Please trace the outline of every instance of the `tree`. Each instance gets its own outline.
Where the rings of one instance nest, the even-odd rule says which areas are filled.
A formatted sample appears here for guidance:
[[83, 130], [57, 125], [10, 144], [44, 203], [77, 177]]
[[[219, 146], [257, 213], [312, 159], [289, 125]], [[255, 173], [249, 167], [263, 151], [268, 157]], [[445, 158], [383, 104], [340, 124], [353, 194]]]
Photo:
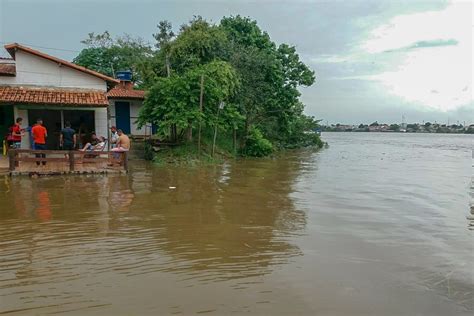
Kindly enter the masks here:
[[182, 25], [180, 34], [176, 38], [170, 45], [170, 60], [171, 66], [177, 74], [181, 74], [194, 67], [208, 63], [217, 59], [224, 60], [228, 60], [225, 58], [221, 58], [226, 52], [228, 43], [224, 33], [218, 26], [212, 25], [199, 16], [191, 20], [188, 25]]
[[114, 43], [114, 41], [110, 35], [109, 31], [105, 31], [101, 34], [97, 34], [97, 36], [93, 31], [92, 33], [88, 33], [88, 38], [85, 39], [80, 41], [81, 43], [85, 45], [89, 48], [110, 48]]
[[[276, 45], [267, 33], [261, 30], [254, 20], [238, 16], [225, 17], [217, 24], [212, 24], [197, 15], [189, 23], [182, 25], [178, 33], [174, 33], [170, 22], [162, 21], [157, 25], [158, 31], [154, 34], [156, 50], [127, 43], [126, 47], [140, 48], [136, 57], [124, 54], [124, 48], [118, 40], [111, 41], [108, 32], [99, 36], [92, 33], [87, 43], [89, 51], [79, 54], [77, 63], [87, 64], [107, 72], [124, 66], [123, 55], [128, 56], [129, 67], [138, 73], [141, 86], [150, 89], [139, 117], [139, 123], [151, 122], [156, 123], [162, 136], [181, 141], [185, 132], [188, 131], [188, 140], [192, 140], [193, 129], [203, 127], [205, 131], [218, 129], [232, 134], [234, 144], [239, 142], [241, 152], [249, 156], [268, 152], [270, 142], [272, 148], [323, 145], [318, 136], [312, 132], [318, 125], [318, 121], [304, 114], [304, 106], [299, 99], [301, 86], [311, 86], [315, 81], [315, 73], [301, 61], [295, 47], [285, 44]], [[227, 106], [219, 112], [216, 107], [220, 101], [226, 101]], [[202, 97], [202, 111], [200, 107], [201, 85], [203, 90]], [[246, 150], [246, 146], [252, 146], [253, 150]], [[262, 146], [261, 151], [254, 147]]]
[[[232, 104], [228, 105], [217, 119], [217, 107], [220, 101], [230, 99], [238, 88], [239, 82], [235, 71], [230, 64], [222, 61], [215, 61], [210, 63], [190, 70], [182, 75], [175, 75], [165, 78], [159, 78], [155, 84], [150, 89], [140, 111], [138, 120], [140, 127], [149, 122], [154, 123], [159, 127], [158, 133], [166, 137], [170, 136], [171, 126], [176, 126], [182, 139], [185, 129], [196, 128], [201, 121], [205, 126], [225, 126], [237, 119], [235, 108]], [[200, 86], [200, 79], [202, 75], [205, 79], [204, 90], [205, 102], [202, 113], [199, 108]]]
[[400, 130], [400, 126], [397, 124], [391, 124], [388, 129], [392, 131], [398, 131]]
[[104, 33], [96, 35], [93, 33], [89, 33], [89, 37], [81, 42], [89, 47], [83, 49], [73, 61], [74, 63], [110, 76], [115, 76], [115, 72], [121, 70], [130, 70], [133, 72], [134, 80], [137, 84], [143, 83], [143, 70], [147, 68], [144, 66], [152, 56], [152, 50], [149, 44], [140, 38], [134, 38], [129, 35], [124, 35], [113, 40], [107, 30]]
[[157, 49], [161, 49], [168, 45], [174, 37], [175, 35], [173, 31], [172, 30], [172, 25], [169, 21], [165, 20], [159, 22], [157, 26], [158, 30], [158, 33], [153, 34], [153, 38], [154, 37], [156, 41], [155, 46]]
[[164, 21], [160, 21], [158, 25], [157, 24], [158, 29], [158, 33], [152, 34], [156, 41], [155, 46], [160, 52], [162, 57], [164, 57], [165, 61], [166, 71], [168, 78], [171, 74], [170, 61], [170, 44], [175, 35], [172, 29], [172, 25], [169, 21], [165, 20]]
[[[236, 98], [236, 103], [240, 104], [246, 120], [242, 144], [245, 144], [245, 140], [251, 128], [255, 127], [262, 131], [264, 136], [284, 147], [289, 144], [289, 140], [294, 138], [295, 131], [291, 129], [292, 121], [300, 119], [303, 114], [301, 104], [298, 99], [300, 95], [298, 86], [308, 86], [314, 83], [314, 72], [300, 61], [295, 48], [285, 44], [278, 47], [271, 41], [269, 36], [259, 28], [256, 22], [249, 19], [238, 16], [222, 18], [220, 26], [225, 32], [231, 44], [231, 50], [229, 54], [230, 62], [237, 70], [242, 80], [242, 87]], [[306, 131], [300, 130], [301, 135]]]
[[379, 126], [379, 123], [376, 121], [374, 122], [369, 125], [371, 127], [375, 127]]

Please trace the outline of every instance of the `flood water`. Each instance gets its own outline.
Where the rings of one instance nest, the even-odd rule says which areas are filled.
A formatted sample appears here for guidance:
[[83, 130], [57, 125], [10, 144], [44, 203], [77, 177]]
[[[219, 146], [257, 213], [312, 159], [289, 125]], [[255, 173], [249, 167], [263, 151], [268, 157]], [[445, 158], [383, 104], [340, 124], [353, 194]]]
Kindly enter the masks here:
[[470, 230], [470, 205], [474, 203], [472, 180], [472, 151], [474, 137], [467, 135], [344, 133], [327, 133], [322, 136], [331, 146], [320, 151], [300, 151], [287, 153], [278, 158], [231, 162], [220, 166], [190, 167], [158, 167], [146, 162], [133, 161], [129, 175], [52, 177], [33, 179], [0, 177], [0, 314], [142, 315], [237, 314], [276, 315], [472, 315], [474, 300], [474, 230]]

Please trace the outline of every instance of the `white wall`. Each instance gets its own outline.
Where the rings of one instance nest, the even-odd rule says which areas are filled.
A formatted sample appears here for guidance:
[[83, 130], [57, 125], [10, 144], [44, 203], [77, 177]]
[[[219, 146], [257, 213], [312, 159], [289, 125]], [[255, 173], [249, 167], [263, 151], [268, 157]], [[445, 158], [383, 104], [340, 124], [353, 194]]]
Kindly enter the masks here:
[[16, 77], [6, 77], [0, 76], [0, 85], [27, 85], [46, 86], [70, 88], [75, 88], [92, 89], [106, 91], [107, 89], [106, 81], [91, 75], [73, 69], [66, 66], [62, 66], [52, 61], [19, 50], [15, 52], [16, 66]]
[[145, 126], [140, 129], [138, 129], [136, 121], [137, 121], [140, 107], [142, 106], [142, 102], [140, 101], [132, 101], [130, 105], [130, 116], [131, 134], [134, 135], [145, 135]]
[[95, 108], [95, 131], [98, 137], [99, 136], [103, 136], [106, 138], [108, 137], [107, 120], [107, 109], [105, 108]]
[[[22, 124], [22, 128], [25, 128], [29, 126], [28, 114], [28, 110], [22, 109], [20, 109], [16, 106], [14, 106], [14, 118], [16, 121], [16, 118], [20, 117], [23, 119]], [[22, 137], [21, 146], [22, 149], [30, 149], [31, 147], [29, 133], [25, 132], [24, 136]]]
[[[150, 135], [150, 127], [146, 131], [144, 126], [139, 130], [136, 123], [135, 123], [138, 118], [139, 110], [142, 105], [142, 101], [136, 100], [127, 100], [124, 99], [120, 100], [116, 100], [120, 102], [130, 102], [130, 127], [132, 135], [142, 136], [146, 134]], [[116, 126], [115, 109], [115, 101], [111, 99], [109, 108], [110, 114], [110, 126]]]

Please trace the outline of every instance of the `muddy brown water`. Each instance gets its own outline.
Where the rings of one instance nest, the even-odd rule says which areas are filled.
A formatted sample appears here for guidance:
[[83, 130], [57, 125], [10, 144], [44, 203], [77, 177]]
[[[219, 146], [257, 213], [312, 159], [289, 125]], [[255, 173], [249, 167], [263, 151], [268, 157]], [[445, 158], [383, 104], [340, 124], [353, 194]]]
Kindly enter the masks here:
[[146, 162], [133, 161], [129, 175], [51, 177], [34, 179], [1, 177], [0, 188], [0, 314], [25, 315], [61, 314], [82, 315], [255, 314], [264, 315], [472, 315], [474, 300], [474, 258], [472, 222], [468, 219], [472, 202], [472, 156], [473, 137], [466, 135], [436, 135], [323, 133], [330, 147], [318, 152], [308, 151], [291, 152], [274, 159], [236, 161], [219, 166], [191, 167], [158, 167]]

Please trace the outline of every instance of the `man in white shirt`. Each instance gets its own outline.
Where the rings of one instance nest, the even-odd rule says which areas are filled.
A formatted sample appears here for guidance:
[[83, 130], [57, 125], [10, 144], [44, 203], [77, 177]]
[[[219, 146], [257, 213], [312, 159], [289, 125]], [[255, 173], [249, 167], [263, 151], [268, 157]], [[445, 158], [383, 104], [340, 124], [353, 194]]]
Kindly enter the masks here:
[[117, 142], [119, 138], [119, 136], [117, 132], [117, 128], [114, 126], [112, 126], [111, 129], [111, 138], [110, 140], [111, 148], [115, 148], [117, 144]]

